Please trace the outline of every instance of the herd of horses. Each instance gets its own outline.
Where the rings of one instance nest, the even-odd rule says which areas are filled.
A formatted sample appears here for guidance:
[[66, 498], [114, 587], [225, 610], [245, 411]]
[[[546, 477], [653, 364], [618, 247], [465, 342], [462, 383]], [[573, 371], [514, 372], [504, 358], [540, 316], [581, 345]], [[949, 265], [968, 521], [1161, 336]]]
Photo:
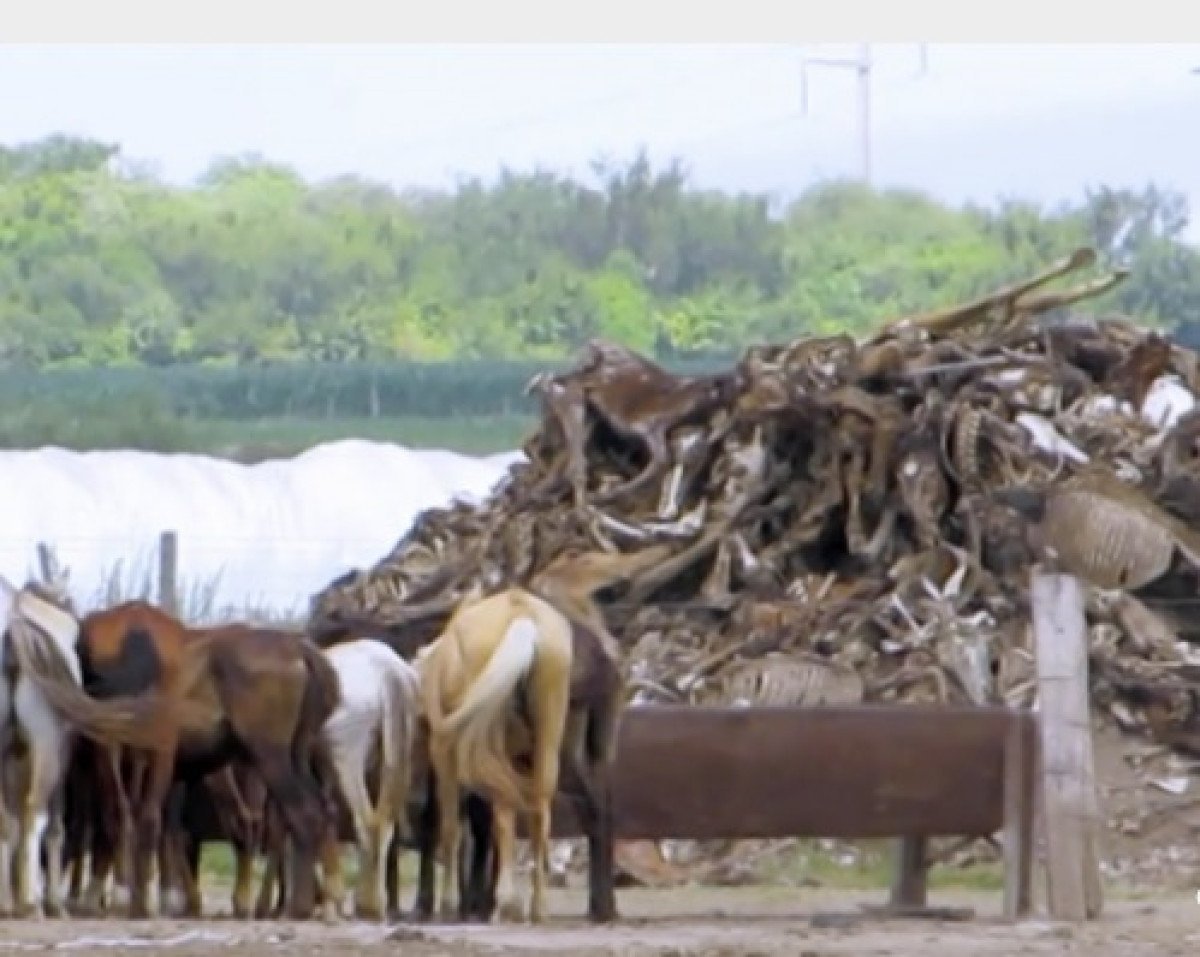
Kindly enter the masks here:
[[[391, 635], [351, 629], [330, 637], [240, 623], [194, 628], [147, 601], [129, 601], [79, 616], [67, 598], [33, 581], [19, 588], [0, 577], [0, 914], [11, 916], [203, 914], [199, 869], [202, 845], [212, 840], [232, 844], [236, 865], [231, 904], [235, 917], [490, 920], [544, 920], [552, 802], [557, 793], [569, 799], [588, 844], [588, 916], [595, 922], [615, 919], [611, 780], [623, 693], [618, 649], [593, 595], [662, 557], [652, 548], [632, 557], [599, 552], [565, 553], [523, 586], [466, 595], [433, 640], [409, 650]], [[517, 887], [515, 857], [518, 817], [530, 842], [533, 875], [527, 905]], [[418, 881], [411, 910], [401, 906], [400, 855], [407, 848], [419, 855]], [[341, 861], [342, 808], [358, 855], [355, 887], [348, 894]], [[256, 896], [255, 862], [264, 863]]]

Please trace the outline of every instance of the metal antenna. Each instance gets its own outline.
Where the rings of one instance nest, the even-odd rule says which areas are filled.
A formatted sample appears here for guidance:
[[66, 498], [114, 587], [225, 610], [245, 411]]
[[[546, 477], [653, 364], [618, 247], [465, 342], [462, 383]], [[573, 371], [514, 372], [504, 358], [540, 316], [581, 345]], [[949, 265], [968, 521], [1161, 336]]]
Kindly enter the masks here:
[[[804, 115], [808, 115], [808, 67], [827, 67], [854, 70], [857, 74], [861, 176], [864, 183], [870, 186], [871, 178], [871, 90], [870, 86], [871, 72], [874, 65], [871, 59], [871, 44], [861, 43], [858, 58], [829, 58], [801, 56], [801, 108]], [[915, 75], [918, 79], [928, 73], [928, 55], [927, 44], [918, 44], [919, 56], [919, 67]]]

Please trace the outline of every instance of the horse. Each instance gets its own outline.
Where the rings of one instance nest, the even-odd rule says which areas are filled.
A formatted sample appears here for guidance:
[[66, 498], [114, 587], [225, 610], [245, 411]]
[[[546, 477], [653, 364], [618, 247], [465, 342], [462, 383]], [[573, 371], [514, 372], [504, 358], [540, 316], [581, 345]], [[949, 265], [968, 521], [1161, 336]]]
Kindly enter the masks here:
[[[485, 795], [492, 804], [500, 918], [520, 921], [524, 910], [513, 880], [517, 812], [530, 815], [529, 831], [535, 852], [529, 919], [536, 923], [544, 919], [545, 865], [549, 850], [551, 801], [557, 788], [559, 754], [566, 725], [572, 655], [570, 624], [545, 601], [522, 589], [511, 590], [461, 603], [437, 638], [418, 652], [415, 665], [420, 677], [423, 712], [429, 724], [429, 762], [436, 781], [443, 874], [441, 898], [443, 916], [457, 914], [460, 788], [466, 787]], [[528, 753], [530, 771], [516, 765]]]
[[[546, 600], [569, 625], [573, 650], [567, 719], [559, 761], [561, 793], [571, 801], [588, 844], [588, 919], [596, 924], [616, 920], [611, 778], [624, 693], [620, 647], [608, 631], [594, 594], [665, 560], [673, 552], [670, 544], [651, 545], [632, 554], [564, 551], [529, 581], [527, 592]], [[473, 821], [477, 846], [460, 911], [461, 917], [488, 920], [497, 902], [498, 862], [488, 858], [486, 845], [497, 844], [491, 833], [493, 822], [486, 814], [475, 814]], [[427, 841], [422, 847], [418, 916], [433, 915], [434, 880], [431, 845]], [[545, 854], [535, 854], [535, 868], [545, 867]]]
[[[69, 719], [82, 733], [109, 748], [124, 833], [132, 829], [132, 807], [137, 809], [129, 914], [135, 918], [149, 917], [150, 865], [160, 846], [165, 802], [174, 776], [192, 782], [234, 761], [253, 767], [282, 813], [297, 851], [291, 917], [310, 917], [316, 900], [313, 876], [318, 849], [327, 871], [337, 851], [312, 763], [321, 728], [337, 706], [341, 697], [337, 674], [319, 649], [299, 633], [234, 624], [194, 629], [147, 602], [134, 599], [73, 621], [83, 688], [62, 678], [68, 655], [62, 642], [48, 642], [43, 628], [23, 629], [14, 646], [21, 660], [54, 709]], [[118, 760], [123, 747], [131, 749], [145, 771], [144, 793], [129, 801]], [[325, 919], [337, 919], [334, 911], [326, 907]]]
[[[415, 763], [410, 815], [411, 832], [408, 840], [393, 839], [387, 852], [386, 877], [388, 917], [398, 919], [405, 913], [400, 904], [399, 855], [406, 846], [415, 847], [419, 862], [418, 891], [410, 916], [416, 920], [427, 919], [433, 915], [435, 874], [433, 868], [438, 821], [436, 797], [427, 759], [428, 723], [420, 716], [417, 722], [417, 744], [413, 755]], [[466, 819], [468, 840], [463, 853], [471, 859], [461, 870], [464, 883], [469, 877], [471, 885], [464, 884], [460, 891], [463, 919], [489, 915], [494, 907], [493, 885], [496, 876], [491, 865], [491, 811], [489, 805], [475, 794], [467, 793], [463, 798], [461, 813]], [[383, 642], [405, 661], [411, 662], [421, 647], [436, 636], [438, 628], [425, 625], [399, 625], [367, 616], [350, 621], [340, 618], [335, 622], [315, 618], [309, 622], [306, 635], [319, 646], [326, 649], [367, 637]], [[273, 910], [263, 896], [256, 914], [265, 915]]]
[[[16, 637], [32, 620], [44, 627], [49, 638], [64, 650], [67, 681], [81, 684], [80, 668], [69, 650], [73, 634], [73, 619], [42, 595], [48, 594], [30, 582], [19, 590], [0, 575], [0, 618], [4, 632], [0, 645], [0, 765], [0, 912], [25, 917], [40, 911], [46, 916], [63, 916], [62, 882], [65, 833], [64, 808], [64, 785], [70, 765], [74, 736], [73, 727], [50, 707], [13, 648]], [[12, 871], [12, 816], [20, 814], [15, 889]], [[43, 881], [41, 850], [45, 840], [46, 872]]]
[[[382, 641], [371, 638], [358, 638], [323, 650], [338, 676], [342, 700], [321, 730], [338, 790], [348, 809], [358, 852], [358, 882], [355, 890], [354, 913], [358, 918], [384, 919], [383, 899], [395, 891], [384, 884], [394, 835], [404, 841], [412, 837], [408, 816], [413, 759], [419, 713], [419, 681], [416, 669]], [[260, 900], [269, 899], [280, 870], [280, 848], [278, 843], [264, 876]], [[340, 870], [327, 877], [327, 892], [337, 898], [342, 884]], [[369, 791], [371, 775], [377, 779], [373, 803]]]

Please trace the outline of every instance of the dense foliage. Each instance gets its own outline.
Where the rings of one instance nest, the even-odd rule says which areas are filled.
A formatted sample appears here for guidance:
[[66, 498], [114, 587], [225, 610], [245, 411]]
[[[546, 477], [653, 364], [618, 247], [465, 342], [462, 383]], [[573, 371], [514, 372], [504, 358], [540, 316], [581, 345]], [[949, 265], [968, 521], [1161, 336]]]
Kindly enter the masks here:
[[[1200, 281], [1198, 254], [1180, 240], [1188, 214], [1181, 196], [1151, 186], [1139, 191], [1090, 189], [1079, 203], [1051, 211], [1012, 201], [993, 209], [948, 207], [916, 192], [831, 184], [811, 189], [784, 209], [774, 209], [766, 196], [693, 190], [679, 164], [655, 171], [643, 156], [626, 165], [597, 164], [592, 185], [547, 172], [502, 175], [494, 186], [470, 181], [452, 192], [405, 192], [351, 178], [311, 185], [282, 165], [255, 159], [218, 160], [193, 188], [168, 187], [121, 159], [114, 145], [62, 136], [0, 150], [0, 346], [10, 367], [358, 362], [369, 363], [342, 375], [336, 390], [358, 390], [348, 405], [391, 409], [397, 389], [428, 403], [423, 376], [409, 366], [379, 376], [378, 364], [396, 361], [521, 359], [535, 364], [563, 362], [589, 337], [603, 334], [665, 358], [729, 353], [748, 342], [833, 329], [865, 330], [883, 317], [957, 300], [1034, 268], [1081, 242], [1095, 242], [1106, 257], [1128, 260], [1133, 276], [1102, 305], [1158, 323], [1197, 315]], [[245, 378], [189, 380], [188, 402], [229, 407], [235, 392], [242, 412], [259, 405], [343, 403], [313, 371], [261, 379], [261, 396], [250, 400]]]

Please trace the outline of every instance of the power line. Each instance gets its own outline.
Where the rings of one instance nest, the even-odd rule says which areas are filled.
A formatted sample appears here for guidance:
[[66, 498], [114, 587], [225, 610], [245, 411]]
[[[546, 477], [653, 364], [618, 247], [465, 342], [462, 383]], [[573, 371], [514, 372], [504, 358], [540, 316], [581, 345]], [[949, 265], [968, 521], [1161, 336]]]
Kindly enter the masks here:
[[[557, 123], [564, 120], [587, 116], [594, 117], [597, 110], [634, 100], [645, 101], [660, 94], [695, 85], [695, 74], [685, 67], [674, 76], [656, 79], [653, 83], [638, 80], [614, 89], [594, 95], [551, 105], [543, 109], [510, 116], [482, 126], [462, 127], [400, 143], [399, 147], [411, 152], [447, 146], [464, 141], [476, 141], [481, 136], [494, 137]], [[731, 64], [738, 54], [727, 55]]]
[[[830, 58], [801, 56], [800, 73], [802, 114], [808, 115], [808, 67], [825, 67], [854, 70], [857, 77], [861, 176], [864, 183], [870, 186], [872, 167], [871, 76], [874, 65], [871, 56], [871, 44], [863, 43], [859, 45], [858, 56], [853, 58]], [[918, 44], [920, 63], [917, 76], [924, 76], [928, 71], [928, 55], [927, 44]]]

